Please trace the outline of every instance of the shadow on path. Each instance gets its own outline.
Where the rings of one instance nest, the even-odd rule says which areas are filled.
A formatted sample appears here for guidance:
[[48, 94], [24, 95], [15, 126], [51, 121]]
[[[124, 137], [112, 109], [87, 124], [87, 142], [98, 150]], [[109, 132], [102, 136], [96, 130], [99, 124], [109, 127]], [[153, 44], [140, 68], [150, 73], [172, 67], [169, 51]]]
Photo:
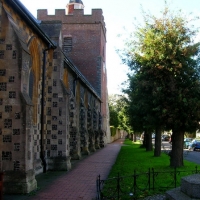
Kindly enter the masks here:
[[36, 177], [38, 184], [38, 190], [31, 193], [27, 195], [4, 195], [3, 198], [5, 200], [62, 200], [90, 200], [95, 199], [96, 193], [96, 177], [100, 174], [102, 179], [106, 179], [116, 159], [122, 145], [123, 145], [124, 139], [120, 139], [112, 143], [108, 144], [104, 148], [100, 149], [88, 156], [83, 157], [82, 159], [78, 161], [72, 162], [72, 169], [69, 171], [50, 171], [44, 174], [39, 175]]

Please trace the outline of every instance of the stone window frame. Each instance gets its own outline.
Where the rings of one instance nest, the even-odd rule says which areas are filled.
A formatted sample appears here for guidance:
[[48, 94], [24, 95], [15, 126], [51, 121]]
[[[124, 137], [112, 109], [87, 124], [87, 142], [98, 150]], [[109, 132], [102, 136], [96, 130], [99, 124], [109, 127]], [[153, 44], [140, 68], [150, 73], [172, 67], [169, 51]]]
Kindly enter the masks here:
[[63, 39], [63, 51], [66, 52], [71, 52], [72, 51], [73, 43], [72, 36], [65, 36]]

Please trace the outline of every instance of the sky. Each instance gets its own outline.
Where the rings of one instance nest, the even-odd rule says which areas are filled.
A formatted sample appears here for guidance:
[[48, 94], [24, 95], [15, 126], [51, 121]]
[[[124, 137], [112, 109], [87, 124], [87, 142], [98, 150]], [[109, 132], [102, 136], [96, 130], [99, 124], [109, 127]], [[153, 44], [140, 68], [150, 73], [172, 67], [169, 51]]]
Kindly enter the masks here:
[[[92, 9], [102, 9], [103, 11], [104, 20], [106, 24], [107, 33], [106, 56], [106, 62], [108, 85], [108, 94], [121, 94], [122, 83], [127, 80], [127, 76], [128, 68], [126, 65], [123, 65], [119, 56], [116, 51], [116, 49], [123, 49], [124, 41], [133, 30], [133, 25], [134, 19], [142, 23], [142, 19], [141, 6], [145, 11], [149, 11], [156, 16], [160, 13], [164, 6], [164, 0], [82, 0], [84, 5], [84, 14], [91, 14]], [[29, 0], [20, 0], [31, 13], [37, 18], [37, 9], [47, 9], [49, 14], [54, 14], [55, 9], [65, 9], [67, 4], [69, 3], [69, 0], [35, 0], [33, 1]], [[181, 10], [186, 13], [193, 13], [196, 17], [196, 15], [200, 16], [200, 0], [167, 0], [170, 4], [170, 8], [174, 10]]]

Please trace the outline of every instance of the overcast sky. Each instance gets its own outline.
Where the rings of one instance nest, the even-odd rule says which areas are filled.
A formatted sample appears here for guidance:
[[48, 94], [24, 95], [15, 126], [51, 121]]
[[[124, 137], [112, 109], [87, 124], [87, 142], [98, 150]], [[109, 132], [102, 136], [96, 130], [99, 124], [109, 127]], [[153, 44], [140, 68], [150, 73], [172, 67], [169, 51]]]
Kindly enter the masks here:
[[[97, 8], [101, 8], [103, 11], [104, 19], [106, 24], [107, 32], [107, 59], [106, 63], [108, 78], [108, 94], [120, 94], [121, 83], [126, 80], [127, 66], [122, 65], [119, 57], [116, 52], [116, 48], [117, 49], [123, 48], [123, 37], [119, 37], [118, 35], [126, 35], [125, 37], [134, 29], [132, 24], [135, 17], [138, 20], [142, 20], [141, 5], [145, 11], [149, 10], [152, 14], [157, 15], [163, 8], [164, 4], [164, 0], [82, 0], [85, 7], [83, 12], [86, 14], [91, 14], [91, 10]], [[69, 0], [33, 0], [35, 1], [27, 0], [20, 0], [34, 16], [37, 17], [37, 9], [48, 9], [48, 14], [54, 14], [54, 9], [65, 9], [66, 5], [68, 4]], [[171, 8], [176, 10], [179, 9], [183, 10], [186, 13], [193, 13], [200, 16], [200, 0], [171, 0], [167, 1], [171, 4]]]

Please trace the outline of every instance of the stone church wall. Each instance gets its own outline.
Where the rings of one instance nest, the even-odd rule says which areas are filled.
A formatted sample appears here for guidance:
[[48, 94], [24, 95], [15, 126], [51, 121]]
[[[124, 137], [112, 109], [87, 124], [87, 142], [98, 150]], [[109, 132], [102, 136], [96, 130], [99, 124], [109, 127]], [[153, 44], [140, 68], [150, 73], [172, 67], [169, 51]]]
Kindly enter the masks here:
[[[36, 23], [34, 19], [30, 22], [30, 18], [26, 19], [23, 15], [13, 8], [18, 2], [10, 2], [7, 0], [1, 0], [0, 5], [0, 87], [0, 169], [5, 172], [4, 179], [4, 193], [28, 193], [37, 188], [36, 175], [51, 170], [67, 170], [71, 169], [71, 159], [80, 159], [82, 155], [87, 155], [105, 145], [104, 134], [102, 130], [103, 124], [101, 108], [102, 103], [100, 98], [88, 81], [80, 72], [76, 66], [70, 61], [62, 49], [62, 30], [59, 22], [50, 23], [52, 35], [48, 37]], [[54, 43], [58, 44], [55, 50]], [[32, 22], [35, 26], [30, 25]]]
[[[37, 15], [38, 19], [44, 21], [45, 23], [55, 21], [60, 21], [62, 24], [61, 30], [63, 43], [62, 42], [61, 47], [65, 55], [70, 58], [84, 76], [90, 83], [100, 97], [102, 102], [100, 110], [102, 117], [102, 129], [104, 137], [104, 143], [108, 143], [110, 134], [109, 129], [109, 113], [107, 103], [108, 105], [107, 82], [106, 59], [106, 26], [104, 20], [103, 13], [101, 9], [92, 9], [92, 15], [84, 15], [84, 10], [74, 10], [72, 14], [66, 16], [65, 10], [59, 9], [55, 9], [55, 15], [48, 15], [47, 10], [43, 9], [38, 11]], [[68, 38], [68, 42], [71, 42], [71, 48], [65, 46], [64, 38]]]

